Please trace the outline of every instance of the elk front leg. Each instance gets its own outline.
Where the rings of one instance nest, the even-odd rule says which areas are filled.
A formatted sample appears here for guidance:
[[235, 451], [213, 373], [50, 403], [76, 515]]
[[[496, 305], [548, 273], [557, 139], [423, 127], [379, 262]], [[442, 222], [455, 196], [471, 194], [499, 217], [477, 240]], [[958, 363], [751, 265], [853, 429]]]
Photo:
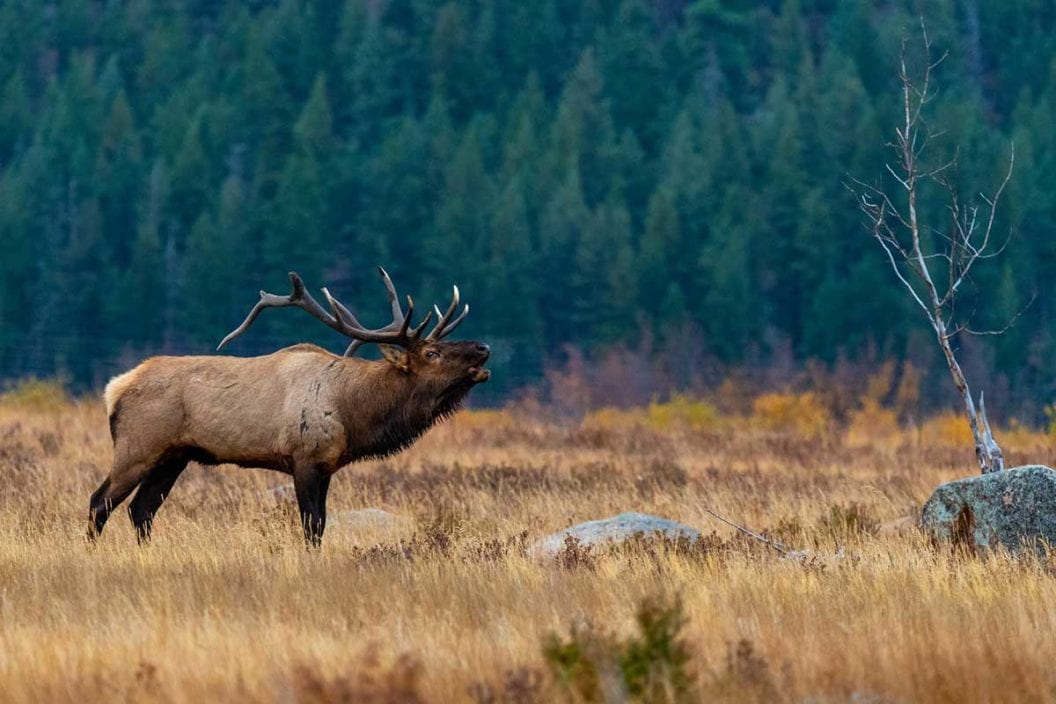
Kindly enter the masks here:
[[326, 526], [327, 516], [326, 502], [331, 478], [331, 474], [325, 474], [320, 481], [318, 495], [318, 507], [321, 520], [319, 532], [319, 537], [321, 538]]
[[322, 471], [316, 466], [298, 467], [294, 472], [294, 484], [298, 505], [301, 523], [306, 543], [310, 547], [319, 547], [325, 527], [325, 504], [329, 481], [329, 475]]

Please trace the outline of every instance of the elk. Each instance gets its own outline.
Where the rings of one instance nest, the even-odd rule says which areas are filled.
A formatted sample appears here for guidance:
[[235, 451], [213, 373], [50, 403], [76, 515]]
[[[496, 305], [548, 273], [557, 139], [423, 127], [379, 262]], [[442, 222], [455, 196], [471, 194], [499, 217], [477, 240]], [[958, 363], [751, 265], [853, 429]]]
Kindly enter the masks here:
[[[292, 476], [304, 536], [309, 546], [319, 546], [326, 525], [326, 500], [331, 477], [340, 467], [361, 459], [386, 457], [410, 445], [434, 424], [457, 411], [471, 388], [491, 378], [484, 366], [491, 352], [483, 342], [442, 342], [468, 315], [468, 305], [456, 316], [461, 301], [457, 285], [446, 313], [435, 306], [413, 327], [414, 302], [408, 295], [405, 313], [389, 275], [379, 266], [394, 320], [383, 328], [366, 329], [344, 305], [322, 287], [329, 312], [310, 295], [296, 272], [289, 273], [293, 291], [285, 297], [260, 291], [260, 298], [242, 323], [222, 340], [217, 350], [245, 332], [265, 308], [298, 307], [352, 341], [342, 357], [310, 344], [300, 344], [258, 357], [192, 356], [153, 357], [107, 383], [104, 396], [114, 448], [112, 471], [90, 498], [88, 538], [96, 539], [113, 510], [139, 487], [127, 510], [141, 542], [149, 541], [153, 519], [189, 461], [275, 470]], [[383, 359], [375, 361], [352, 357], [363, 343], [379, 343]], [[435, 311], [436, 326], [424, 333]]]

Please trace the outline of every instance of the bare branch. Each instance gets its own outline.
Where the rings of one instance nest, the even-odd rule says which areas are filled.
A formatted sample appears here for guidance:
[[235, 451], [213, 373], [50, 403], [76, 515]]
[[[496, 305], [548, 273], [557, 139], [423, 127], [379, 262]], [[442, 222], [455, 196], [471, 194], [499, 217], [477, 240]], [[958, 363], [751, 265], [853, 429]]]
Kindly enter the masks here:
[[975, 330], [965, 326], [962, 327], [962, 331], [969, 335], [978, 336], [998, 336], [1003, 334], [1013, 327], [1018, 320], [1033, 304], [1037, 297], [1036, 291], [1027, 304], [1013, 315], [1013, 316], [1002, 328], [994, 330]]

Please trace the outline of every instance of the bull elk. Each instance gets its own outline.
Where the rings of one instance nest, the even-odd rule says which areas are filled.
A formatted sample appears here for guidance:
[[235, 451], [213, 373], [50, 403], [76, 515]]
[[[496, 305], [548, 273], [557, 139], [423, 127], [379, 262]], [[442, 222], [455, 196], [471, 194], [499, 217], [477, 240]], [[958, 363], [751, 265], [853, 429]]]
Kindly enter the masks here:
[[[141, 542], [149, 540], [153, 518], [190, 460], [209, 465], [225, 463], [276, 470], [292, 476], [305, 538], [309, 545], [320, 545], [326, 522], [326, 500], [331, 477], [342, 466], [361, 459], [383, 457], [407, 447], [438, 421], [456, 412], [473, 386], [489, 379], [490, 371], [483, 368], [491, 351], [481, 342], [443, 342], [470, 312], [467, 304], [457, 316], [460, 301], [457, 285], [446, 313], [434, 306], [417, 326], [412, 326], [414, 302], [408, 295], [405, 313], [388, 273], [378, 268], [387, 290], [393, 321], [379, 329], [368, 329], [324, 287], [329, 312], [310, 296], [298, 274], [291, 272], [292, 294], [280, 296], [264, 292], [241, 325], [224, 338], [217, 350], [246, 331], [265, 308], [298, 307], [352, 341], [342, 357], [310, 344], [299, 344], [259, 357], [167, 356], [152, 358], [108, 382], [104, 395], [114, 447], [112, 471], [90, 498], [88, 539], [98, 537], [112, 511], [138, 487], [128, 510]], [[380, 343], [383, 359], [376, 361], [353, 358], [356, 349], [364, 343]], [[436, 326], [424, 333], [435, 311]]]

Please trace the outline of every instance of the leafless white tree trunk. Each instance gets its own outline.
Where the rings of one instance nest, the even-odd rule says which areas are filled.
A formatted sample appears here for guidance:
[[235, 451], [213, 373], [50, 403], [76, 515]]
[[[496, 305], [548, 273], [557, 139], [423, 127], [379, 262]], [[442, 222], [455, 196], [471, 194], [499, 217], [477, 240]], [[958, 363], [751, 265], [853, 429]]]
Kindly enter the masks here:
[[[983, 474], [1004, 469], [1003, 453], [993, 437], [986, 415], [984, 397], [980, 392], [978, 410], [957, 357], [951, 341], [959, 334], [992, 335], [1006, 331], [1014, 320], [1001, 330], [978, 331], [956, 321], [954, 305], [957, 294], [977, 263], [998, 256], [1008, 241], [997, 246], [992, 237], [997, 207], [1011, 177], [1014, 160], [1014, 148], [1010, 153], [1007, 171], [992, 196], [979, 195], [985, 205], [961, 204], [954, 180], [957, 169], [956, 157], [933, 168], [925, 164], [922, 158], [934, 133], [930, 133], [921, 112], [933, 98], [932, 73], [946, 56], [932, 60], [930, 41], [922, 21], [924, 67], [916, 79], [908, 71], [905, 41], [899, 68], [902, 104], [902, 119], [892, 146], [897, 155], [897, 163], [885, 166], [897, 182], [896, 197], [889, 196], [884, 188], [855, 180], [855, 192], [872, 234], [887, 256], [893, 271], [925, 315], [935, 334], [958, 392], [962, 400], [973, 435], [979, 466]], [[948, 234], [922, 224], [918, 210], [921, 186], [928, 181], [937, 184], [946, 194], [946, 207], [950, 220]]]

